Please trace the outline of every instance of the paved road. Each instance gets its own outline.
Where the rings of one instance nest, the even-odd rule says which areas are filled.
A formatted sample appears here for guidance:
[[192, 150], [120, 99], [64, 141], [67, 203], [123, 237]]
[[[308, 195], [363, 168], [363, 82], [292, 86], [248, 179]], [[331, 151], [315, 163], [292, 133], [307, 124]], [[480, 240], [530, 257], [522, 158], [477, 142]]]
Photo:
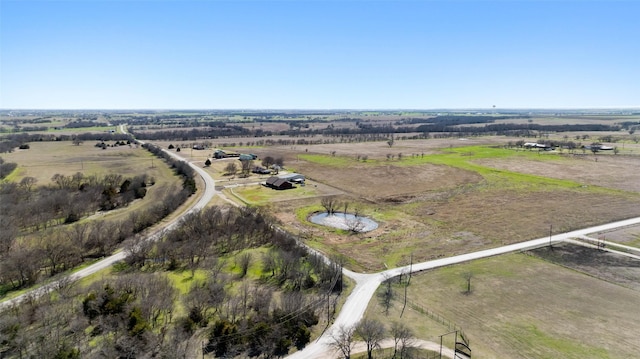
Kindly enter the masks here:
[[560, 234], [554, 234], [551, 238], [545, 237], [528, 241], [451, 257], [418, 263], [411, 266], [400, 267], [373, 274], [360, 274], [345, 269], [344, 274], [356, 281], [356, 285], [333, 324], [317, 340], [301, 350], [287, 357], [291, 359], [299, 359], [331, 358], [337, 356], [330, 346], [332, 333], [336, 333], [340, 327], [348, 328], [357, 324], [363, 316], [366, 309], [378, 286], [386, 279], [407, 273], [423, 271], [483, 258], [514, 252], [534, 249], [546, 246], [551, 242], [556, 244], [560, 242], [592, 233], [640, 224], [640, 217]]
[[[297, 359], [330, 358], [336, 356], [329, 345], [332, 333], [336, 332], [339, 327], [352, 327], [360, 321], [378, 286], [386, 279], [411, 272], [417, 272], [507, 253], [534, 249], [574, 238], [579, 238], [591, 233], [640, 224], [640, 217], [560, 234], [554, 234], [551, 238], [545, 237], [528, 241], [451, 257], [418, 263], [411, 266], [400, 267], [373, 274], [363, 274], [344, 269], [344, 274], [356, 281], [356, 285], [333, 324], [315, 341], [302, 350], [287, 357]], [[216, 194], [214, 181], [208, 173], [201, 168], [190, 163], [191, 167], [201, 176], [205, 183], [205, 188], [200, 199], [187, 211], [167, 225], [165, 229], [173, 229], [182, 217], [194, 211], [198, 211], [205, 207]], [[69, 279], [76, 280], [84, 277], [106, 268], [125, 257], [125, 252], [119, 252], [71, 275]], [[38, 296], [48, 292], [57, 287], [58, 283], [54, 282], [7, 301], [0, 303], [0, 311], [11, 305], [16, 304], [30, 296]], [[185, 160], [176, 154], [166, 151], [172, 156], [180, 160]], [[158, 232], [148, 238], [153, 241]], [[122, 124], [119, 131], [126, 133]]]
[[[189, 209], [179, 216], [166, 224], [166, 226], [148, 235], [147, 240], [157, 240], [164, 230], [170, 230], [176, 227], [183, 217], [195, 211], [199, 211], [207, 205], [216, 194], [215, 183], [211, 176], [201, 168], [191, 163], [190, 166], [201, 176], [205, 183], [205, 187], [201, 193], [199, 193], [200, 197]], [[103, 259], [66, 277], [72, 281], [81, 279], [104, 269], [125, 258], [126, 254], [123, 250]], [[54, 290], [60, 286], [61, 282], [58, 280], [34, 289], [21, 295], [6, 301], [0, 303], [0, 311], [19, 303], [28, 298], [37, 297], [41, 296]], [[178, 160], [183, 160], [185, 159], [171, 152], [165, 151]], [[126, 133], [122, 124], [119, 132]], [[143, 144], [145, 142], [138, 141]]]
[[[440, 344], [438, 343], [416, 339], [411, 341], [411, 347], [434, 351], [435, 352], [440, 352]], [[352, 351], [351, 352], [352, 355], [365, 352], [367, 350], [365, 342], [356, 342]], [[379, 343], [380, 348], [392, 348], [396, 345], [392, 339], [385, 339]], [[443, 358], [449, 358], [454, 359], [454, 351], [451, 349], [442, 347], [442, 354]], [[459, 353], [456, 359], [461, 359]]]

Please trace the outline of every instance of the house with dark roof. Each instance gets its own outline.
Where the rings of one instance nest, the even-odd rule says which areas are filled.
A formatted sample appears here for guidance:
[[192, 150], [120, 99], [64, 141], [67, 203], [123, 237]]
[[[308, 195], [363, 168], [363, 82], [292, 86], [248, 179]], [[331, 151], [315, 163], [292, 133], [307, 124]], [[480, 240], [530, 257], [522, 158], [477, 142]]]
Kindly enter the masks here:
[[276, 176], [271, 176], [266, 180], [265, 185], [274, 189], [280, 190], [289, 189], [293, 188], [293, 184], [285, 179], [280, 178]]

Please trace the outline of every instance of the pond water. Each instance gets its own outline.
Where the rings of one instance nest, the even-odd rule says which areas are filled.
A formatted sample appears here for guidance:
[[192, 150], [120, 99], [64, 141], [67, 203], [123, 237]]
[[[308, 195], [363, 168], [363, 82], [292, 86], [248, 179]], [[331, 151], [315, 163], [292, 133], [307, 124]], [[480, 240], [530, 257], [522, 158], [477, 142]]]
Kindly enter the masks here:
[[310, 216], [309, 220], [313, 223], [317, 224], [345, 230], [354, 230], [358, 232], [367, 232], [378, 228], [378, 223], [366, 217], [356, 216], [348, 213], [336, 212], [330, 215], [325, 212]]

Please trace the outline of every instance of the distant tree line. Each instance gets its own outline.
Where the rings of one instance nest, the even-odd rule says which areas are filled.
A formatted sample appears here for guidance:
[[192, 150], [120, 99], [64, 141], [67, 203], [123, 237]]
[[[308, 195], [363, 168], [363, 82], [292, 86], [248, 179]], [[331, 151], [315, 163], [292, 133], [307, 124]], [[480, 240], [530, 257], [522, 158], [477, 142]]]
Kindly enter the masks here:
[[156, 156], [165, 160], [172, 169], [174, 169], [175, 173], [183, 177], [183, 189], [189, 192], [189, 195], [196, 192], [195, 176], [195, 172], [187, 162], [176, 159], [166, 152], [160, 147], [151, 144], [144, 144], [142, 147], [146, 149], [150, 152]]
[[104, 126], [107, 124], [105, 123], [96, 123], [95, 120], [83, 120], [79, 119], [81, 120], [77, 120], [70, 122], [63, 126], [65, 128], [83, 128], [99, 126]]
[[475, 115], [471, 116], [457, 115], [447, 115], [443, 116], [426, 117], [410, 118], [401, 119], [395, 123], [399, 125], [404, 124], [436, 124], [448, 126], [455, 126], [465, 124], [494, 123], [496, 120], [515, 119], [526, 119], [531, 117], [529, 116], [489, 116]]
[[[147, 131], [132, 131], [139, 139], [154, 140], [188, 140], [211, 139], [225, 137], [236, 137], [259, 138], [275, 136], [283, 136], [313, 138], [315, 136], [336, 137], [358, 139], [352, 142], [386, 140], [393, 134], [406, 134], [429, 133], [435, 137], [501, 135], [530, 136], [537, 132], [607, 131], [618, 131], [623, 128], [619, 125], [591, 124], [569, 124], [553, 125], [502, 123], [498, 124], [492, 123], [497, 117], [485, 116], [444, 116], [431, 119], [409, 119], [411, 126], [395, 126], [391, 124], [377, 124], [370, 122], [356, 121], [355, 127], [336, 127], [330, 124], [325, 128], [310, 128], [306, 126], [290, 126], [288, 130], [273, 131], [258, 129], [250, 129], [238, 126], [221, 126], [213, 128], [196, 128], [186, 131], [175, 130]], [[308, 144], [321, 143], [320, 140], [284, 140], [280, 139], [272, 143], [285, 142], [289, 144]], [[484, 126], [464, 126], [464, 124], [477, 124], [488, 123]], [[397, 123], [407, 124], [402, 120]]]
[[259, 130], [253, 133], [249, 130], [240, 126], [227, 125], [223, 123], [213, 123], [215, 127], [202, 127], [189, 130], [179, 130], [173, 129], [169, 130], [149, 131], [141, 131], [134, 129], [130, 129], [129, 131], [138, 138], [142, 140], [187, 140], [208, 139], [222, 137], [237, 137], [248, 136], [259, 132]]
[[0, 137], [0, 153], [12, 152], [21, 145], [30, 142], [55, 141], [72, 141], [76, 139], [83, 141], [132, 141], [133, 139], [130, 134], [109, 133], [106, 132], [102, 133], [83, 133], [75, 135], [53, 134], [40, 134], [42, 133], [32, 134], [24, 133], [10, 134]]

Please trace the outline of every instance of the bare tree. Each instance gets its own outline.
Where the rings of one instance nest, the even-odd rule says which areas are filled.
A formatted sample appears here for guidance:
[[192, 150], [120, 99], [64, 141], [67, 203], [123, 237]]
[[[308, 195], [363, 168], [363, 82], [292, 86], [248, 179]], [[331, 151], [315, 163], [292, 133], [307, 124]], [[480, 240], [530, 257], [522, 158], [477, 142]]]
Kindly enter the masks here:
[[267, 168], [268, 168], [272, 165], [275, 164], [275, 159], [271, 156], [265, 156], [262, 160], [261, 165]]
[[387, 142], [387, 143], [390, 148], [394, 145], [395, 141], [394, 139], [394, 135], [392, 134], [390, 139]]
[[355, 344], [354, 340], [355, 332], [355, 327], [346, 327], [341, 325], [331, 334], [331, 338], [329, 346], [340, 353], [344, 359], [350, 359], [351, 352], [353, 349]]
[[353, 233], [358, 233], [362, 232], [365, 227], [365, 225], [361, 218], [357, 216], [353, 216], [355, 217], [345, 219], [345, 224], [347, 227], [347, 229]]
[[380, 342], [384, 339], [385, 335], [385, 329], [384, 324], [374, 319], [365, 318], [360, 321], [356, 327], [355, 332], [366, 344], [367, 348], [367, 353], [368, 359], [372, 359], [372, 354], [373, 350], [380, 347]]
[[237, 257], [239, 268], [240, 266], [240, 278], [243, 278], [247, 273], [249, 268], [252, 261], [252, 256], [250, 252], [246, 252]]
[[238, 170], [236, 163], [232, 162], [231, 162], [227, 164], [227, 165], [224, 169], [225, 173], [234, 177]]
[[19, 233], [19, 229], [15, 222], [10, 216], [0, 215], [0, 228], [3, 228], [0, 232], [0, 256], [4, 253], [8, 253]]
[[403, 323], [399, 322], [394, 322], [392, 325], [390, 330], [394, 340], [394, 359], [399, 352], [401, 358], [405, 358], [408, 350], [412, 346], [414, 339], [414, 335], [411, 329]]
[[327, 213], [327, 214], [331, 215], [334, 214], [338, 205], [338, 202], [335, 197], [331, 196], [326, 196], [321, 199], [321, 204]]
[[392, 284], [392, 280], [386, 276], [382, 288], [381, 292], [379, 292], [379, 298], [384, 310], [385, 315], [389, 315], [389, 310], [391, 306], [394, 295]]
[[33, 187], [37, 182], [37, 178], [28, 176], [23, 178], [22, 179], [20, 182], [20, 186], [26, 190], [27, 192], [31, 192], [31, 191]]
[[244, 177], [248, 177], [250, 174], [251, 170], [254, 166], [254, 161], [252, 160], [242, 160], [241, 163], [241, 176]]

